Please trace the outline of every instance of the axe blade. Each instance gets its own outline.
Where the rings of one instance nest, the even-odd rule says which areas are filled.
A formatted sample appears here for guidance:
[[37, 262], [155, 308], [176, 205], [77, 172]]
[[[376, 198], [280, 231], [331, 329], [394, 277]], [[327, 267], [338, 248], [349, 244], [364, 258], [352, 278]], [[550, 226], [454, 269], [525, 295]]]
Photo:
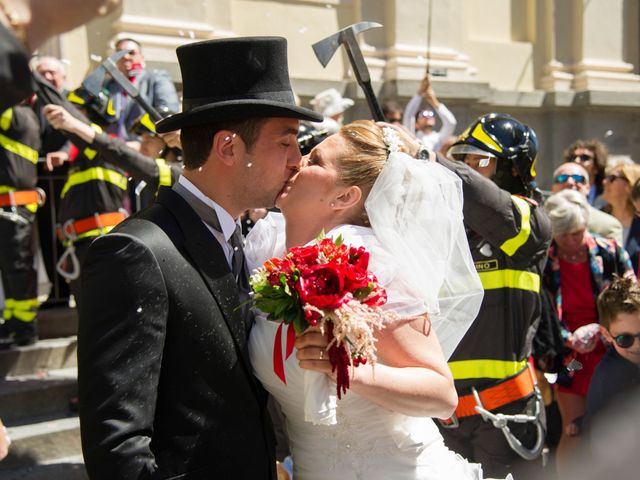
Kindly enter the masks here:
[[353, 24], [326, 38], [312, 45], [315, 54], [321, 64], [326, 67], [329, 62], [342, 43], [345, 41], [345, 33], [350, 30], [352, 31], [354, 37], [360, 33], [369, 29], [382, 27], [381, 24], [374, 22], [358, 22], [360, 23]]

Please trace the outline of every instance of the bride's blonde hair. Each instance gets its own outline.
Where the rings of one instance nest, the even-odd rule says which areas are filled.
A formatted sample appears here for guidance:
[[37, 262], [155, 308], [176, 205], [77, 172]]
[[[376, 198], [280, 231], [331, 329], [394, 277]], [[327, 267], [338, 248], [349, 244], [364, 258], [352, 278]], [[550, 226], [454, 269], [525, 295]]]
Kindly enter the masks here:
[[[339, 132], [347, 141], [349, 151], [338, 162], [339, 181], [345, 185], [352, 186], [360, 186], [365, 197], [370, 190], [388, 158], [389, 149], [384, 140], [382, 128], [369, 120], [358, 120], [343, 126]], [[406, 152], [404, 145], [400, 143], [400, 151]]]
[[[337, 161], [338, 181], [347, 186], [358, 186], [362, 191], [364, 201], [378, 176], [384, 167], [389, 155], [389, 148], [384, 140], [382, 128], [370, 120], [358, 120], [343, 126], [339, 132], [347, 141], [348, 151]], [[356, 223], [368, 225], [368, 218], [363, 207], [357, 219], [354, 219]], [[406, 147], [400, 142], [400, 151], [407, 152]]]

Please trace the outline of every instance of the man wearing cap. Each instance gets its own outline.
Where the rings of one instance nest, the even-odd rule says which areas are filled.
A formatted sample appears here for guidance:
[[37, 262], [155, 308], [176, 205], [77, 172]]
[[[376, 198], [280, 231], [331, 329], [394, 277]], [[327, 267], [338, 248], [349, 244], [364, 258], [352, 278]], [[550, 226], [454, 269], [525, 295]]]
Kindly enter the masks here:
[[275, 37], [255, 37], [204, 41], [177, 48], [184, 86], [183, 112], [169, 117], [157, 124], [158, 133], [181, 129], [185, 169], [173, 188], [161, 187], [155, 203], [91, 244], [83, 269], [78, 348], [81, 436], [86, 467], [91, 479], [187, 478], [192, 479], [230, 478], [275, 479], [275, 456], [272, 428], [266, 409], [266, 395], [251, 373], [246, 342], [252, 322], [245, 302], [247, 283], [239, 224], [240, 213], [250, 208], [273, 206], [277, 196], [298, 168], [301, 157], [296, 141], [299, 120], [320, 121], [320, 115], [296, 106], [287, 71], [286, 39]]

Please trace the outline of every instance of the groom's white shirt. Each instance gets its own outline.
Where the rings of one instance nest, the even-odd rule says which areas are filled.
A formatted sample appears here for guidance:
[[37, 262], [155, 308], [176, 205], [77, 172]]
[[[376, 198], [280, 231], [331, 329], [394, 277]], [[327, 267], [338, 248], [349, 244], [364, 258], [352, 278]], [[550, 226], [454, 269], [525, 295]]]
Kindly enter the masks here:
[[229, 242], [230, 238], [234, 233], [237, 225], [239, 225], [227, 211], [200, 191], [195, 185], [182, 175], [179, 176], [178, 182], [208, 206], [214, 209], [217, 215], [222, 231], [218, 231], [203, 221], [204, 224], [214, 236], [222, 247], [229, 266], [232, 267], [231, 263], [233, 255], [233, 250]]

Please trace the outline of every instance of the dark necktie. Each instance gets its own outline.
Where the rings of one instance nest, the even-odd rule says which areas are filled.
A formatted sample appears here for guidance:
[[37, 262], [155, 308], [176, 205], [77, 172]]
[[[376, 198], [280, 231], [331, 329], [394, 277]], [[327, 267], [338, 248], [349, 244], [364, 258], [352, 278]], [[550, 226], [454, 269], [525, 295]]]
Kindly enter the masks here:
[[[190, 205], [201, 219], [205, 223], [218, 232], [222, 233], [222, 229], [218, 217], [214, 208], [208, 205], [201, 200], [180, 183], [176, 182], [172, 188], [177, 193]], [[243, 245], [243, 239], [240, 226], [236, 224], [236, 228], [228, 243], [232, 248], [233, 253], [231, 261], [231, 268], [232, 272], [241, 292], [248, 292], [248, 280], [245, 271]]]

